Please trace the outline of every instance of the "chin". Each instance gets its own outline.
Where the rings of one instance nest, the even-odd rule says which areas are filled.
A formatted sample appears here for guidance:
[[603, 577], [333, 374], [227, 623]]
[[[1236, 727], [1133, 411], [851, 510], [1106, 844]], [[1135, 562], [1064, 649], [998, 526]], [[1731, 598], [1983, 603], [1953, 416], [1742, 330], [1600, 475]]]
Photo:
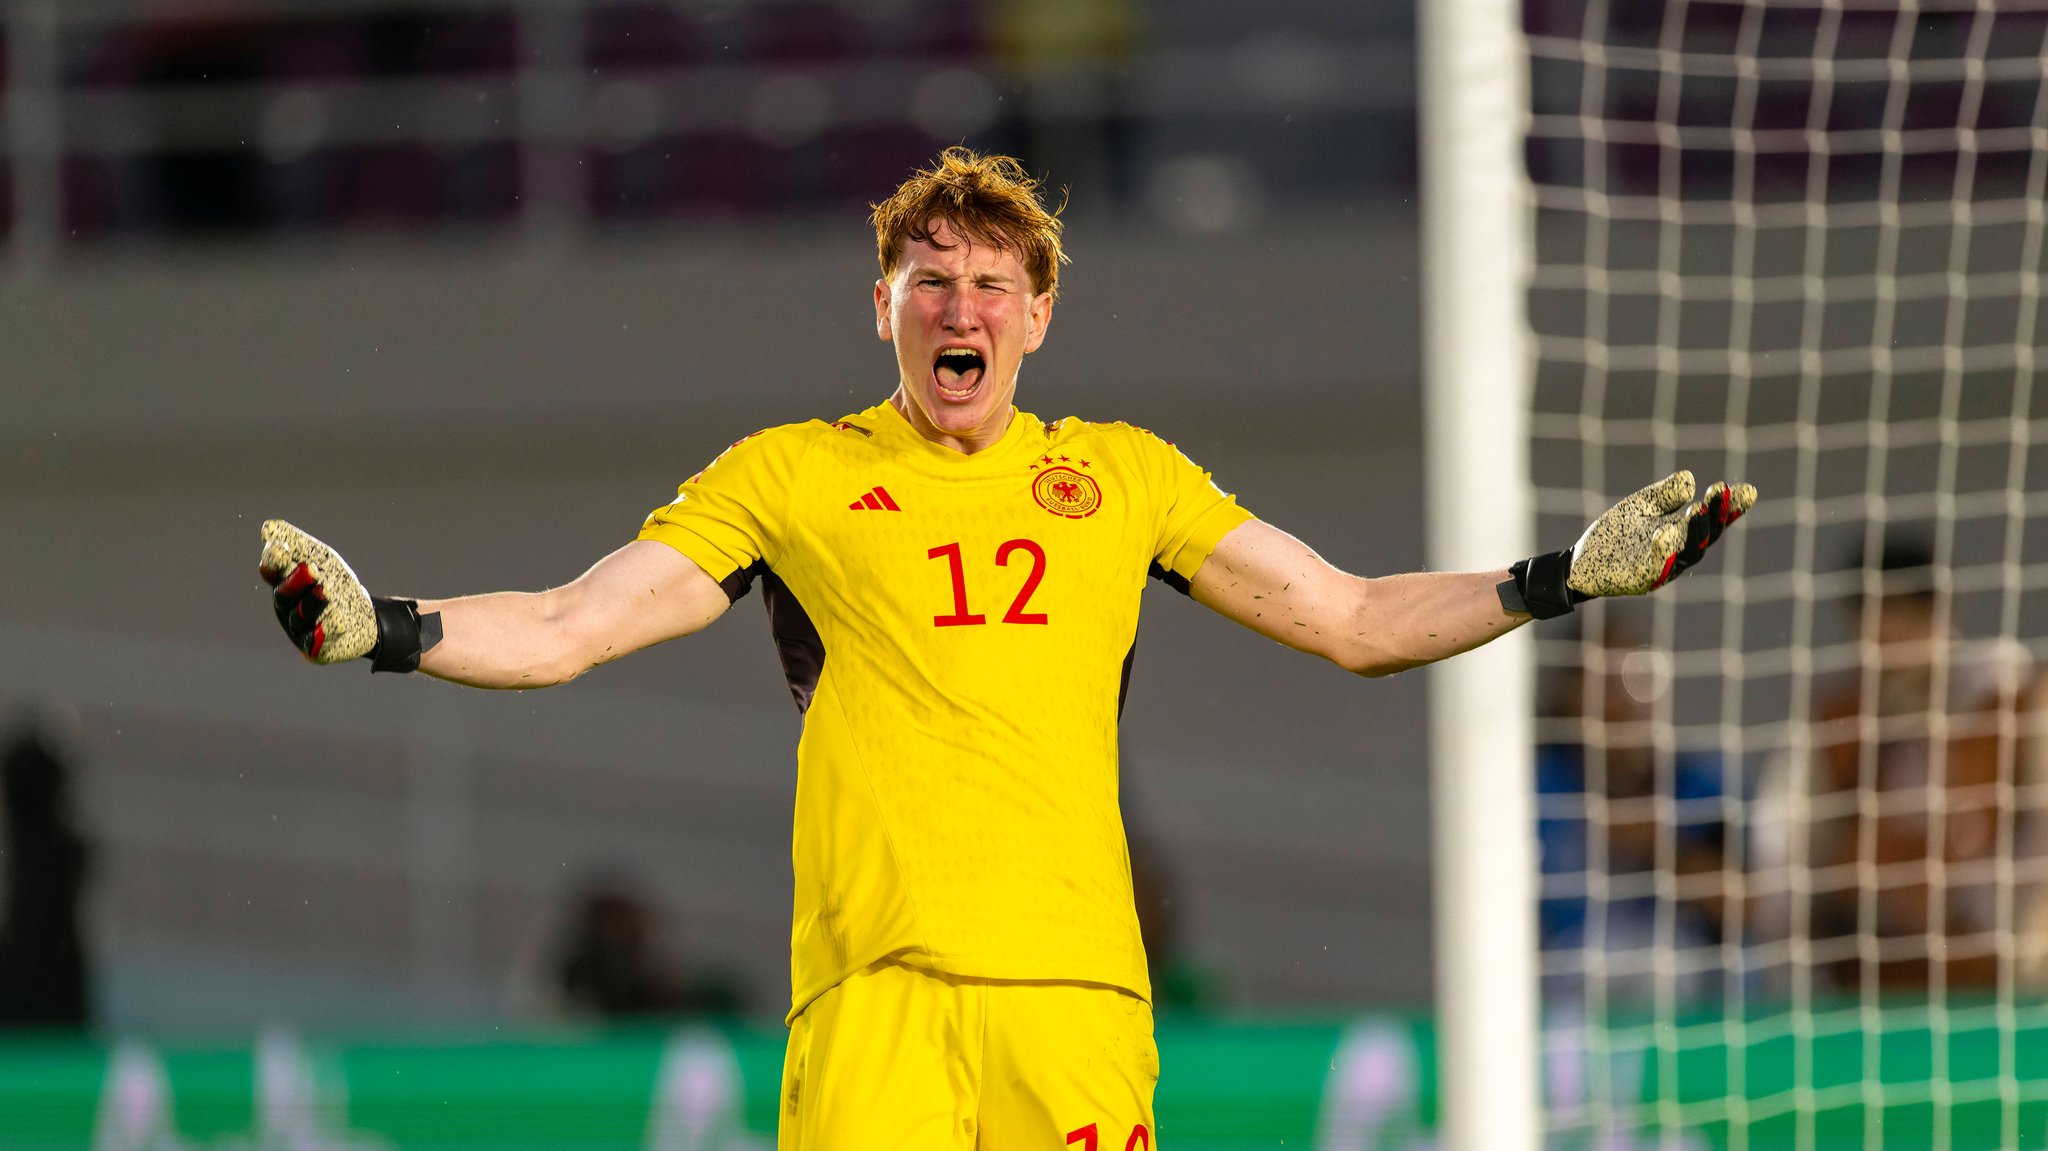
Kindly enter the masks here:
[[982, 402], [965, 408], [946, 406], [926, 409], [926, 416], [936, 428], [949, 433], [958, 434], [970, 433], [981, 429], [990, 421], [996, 409]]
[[974, 398], [973, 402], [964, 405], [948, 403], [939, 397], [928, 394], [918, 394], [916, 401], [924, 416], [935, 428], [950, 434], [969, 433], [980, 429], [1008, 406], [1001, 398], [985, 394]]

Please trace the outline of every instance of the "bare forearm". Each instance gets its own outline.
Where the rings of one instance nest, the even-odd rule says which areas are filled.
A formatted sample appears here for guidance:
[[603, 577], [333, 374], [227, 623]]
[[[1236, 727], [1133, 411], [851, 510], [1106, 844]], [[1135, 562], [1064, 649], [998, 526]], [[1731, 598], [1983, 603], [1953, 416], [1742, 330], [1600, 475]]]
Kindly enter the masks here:
[[1694, 563], [1719, 534], [1755, 502], [1753, 486], [1716, 484], [1698, 505], [1689, 505], [1694, 481], [1690, 472], [1679, 472], [1623, 500], [1593, 524], [1574, 550], [1532, 558], [1524, 572], [1411, 573], [1371, 579], [1350, 575], [1334, 567], [1299, 540], [1262, 520], [1246, 520], [1226, 533], [1190, 581], [1193, 598], [1227, 618], [1293, 648], [1321, 656], [1363, 676], [1382, 676], [1448, 658], [1503, 636], [1535, 616], [1502, 607], [1498, 586], [1514, 578], [1517, 603], [1547, 618], [1570, 611], [1572, 603], [1596, 595], [1643, 595]]
[[501, 593], [419, 603], [421, 614], [440, 611], [443, 640], [424, 653], [419, 670], [436, 677], [478, 687], [520, 689], [560, 684], [629, 653], [700, 630], [722, 615], [730, 603], [725, 591], [690, 560], [665, 544], [638, 540], [609, 555], [576, 580], [542, 593]]
[[442, 640], [423, 653], [419, 670], [434, 677], [476, 687], [500, 689], [536, 688], [567, 682], [593, 665], [566, 627], [558, 592], [525, 593], [504, 592], [419, 603], [421, 615], [440, 612]]
[[1532, 617], [1503, 609], [1495, 586], [1510, 577], [1506, 571], [1463, 573], [1411, 573], [1371, 579], [1343, 573], [1291, 535], [1253, 519], [1228, 532], [1191, 583], [1194, 598], [1231, 619], [1288, 646], [1323, 657], [1362, 676], [1383, 676], [1453, 656], [1507, 633]]
[[1530, 615], [1504, 610], [1495, 587], [1510, 576], [1505, 570], [1490, 572], [1445, 573], [1421, 572], [1358, 580], [1349, 636], [1325, 655], [1360, 675], [1381, 676], [1428, 664], [1472, 649], [1510, 632], [1530, 619]]

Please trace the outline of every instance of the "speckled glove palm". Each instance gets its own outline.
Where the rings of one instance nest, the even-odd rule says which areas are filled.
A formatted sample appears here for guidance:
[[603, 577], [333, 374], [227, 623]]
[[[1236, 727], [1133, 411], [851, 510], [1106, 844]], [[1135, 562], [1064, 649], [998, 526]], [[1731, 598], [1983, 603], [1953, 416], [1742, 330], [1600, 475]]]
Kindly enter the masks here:
[[1626, 497], [1595, 520], [1572, 548], [1522, 561], [1510, 567], [1511, 579], [1498, 586], [1503, 607], [1544, 619], [1569, 613], [1577, 603], [1593, 597], [1642, 595], [1659, 588], [1698, 562], [1723, 531], [1753, 506], [1758, 496], [1752, 484], [1717, 482], [1695, 503], [1695, 479], [1690, 471], [1681, 470]]
[[272, 519], [261, 524], [263, 544], [259, 559], [259, 575], [273, 587], [273, 605], [279, 622], [296, 647], [314, 664], [333, 664], [367, 656], [373, 660], [373, 671], [409, 672], [417, 668], [422, 650], [421, 624], [416, 601], [371, 596], [347, 563], [330, 547], [286, 521]]

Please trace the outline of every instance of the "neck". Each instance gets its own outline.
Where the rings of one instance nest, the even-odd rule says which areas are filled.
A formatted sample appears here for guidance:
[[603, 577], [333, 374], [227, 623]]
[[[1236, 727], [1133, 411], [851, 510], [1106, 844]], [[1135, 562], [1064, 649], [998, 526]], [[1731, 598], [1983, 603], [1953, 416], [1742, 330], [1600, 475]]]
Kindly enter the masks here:
[[1016, 414], [1013, 405], [1005, 404], [1001, 409], [998, 422], [991, 427], [981, 427], [958, 433], [946, 431], [931, 423], [921, 408], [911, 400], [904, 389], [900, 387], [888, 401], [921, 436], [943, 447], [968, 455], [978, 453], [1000, 442]]

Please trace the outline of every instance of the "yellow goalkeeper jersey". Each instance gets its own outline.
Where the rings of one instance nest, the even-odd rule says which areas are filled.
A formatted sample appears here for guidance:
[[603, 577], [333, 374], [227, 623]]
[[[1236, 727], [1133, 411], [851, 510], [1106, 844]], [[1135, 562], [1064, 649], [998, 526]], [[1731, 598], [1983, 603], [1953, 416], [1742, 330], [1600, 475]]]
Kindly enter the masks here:
[[882, 404], [841, 420], [774, 427], [735, 444], [648, 517], [638, 538], [664, 541], [697, 563], [736, 600], [759, 578], [782, 664], [803, 717], [793, 833], [792, 1019], [815, 997], [883, 956], [960, 976], [1099, 982], [1150, 996], [1118, 800], [1117, 727], [1148, 573], [1184, 591], [1225, 533], [1251, 517], [1173, 446], [1129, 424], [1042, 420], [1018, 411], [998, 444], [969, 456], [925, 440], [893, 406]]

